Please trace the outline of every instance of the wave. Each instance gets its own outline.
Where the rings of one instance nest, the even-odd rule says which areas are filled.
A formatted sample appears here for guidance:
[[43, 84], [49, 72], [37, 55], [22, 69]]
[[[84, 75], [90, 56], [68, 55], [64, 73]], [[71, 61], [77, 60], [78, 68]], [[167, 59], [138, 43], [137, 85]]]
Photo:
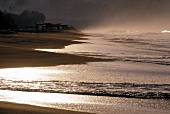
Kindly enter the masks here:
[[118, 97], [136, 98], [153, 99], [170, 99], [170, 84], [145, 84], [125, 83], [99, 83], [81, 82], [61, 81], [30, 81], [32, 82], [24, 81], [17, 81], [5, 80], [1, 80], [0, 87], [1, 90], [11, 90], [20, 91], [39, 92], [58, 93], [76, 94], [89, 95], [103, 96]]
[[162, 33], [141, 33], [143, 34], [128, 35], [124, 34], [122, 35], [118, 35], [112, 34], [114, 35], [109, 35], [101, 36], [103, 42], [108, 42], [106, 43], [102, 45], [103, 47], [103, 48], [107, 47], [106, 49], [100, 49], [101, 45], [97, 46], [99, 47], [96, 46], [96, 49], [100, 51], [86, 52], [77, 52], [76, 54], [95, 57], [99, 58], [115, 60], [122, 61], [128, 61], [146, 63], [157, 64], [161, 65], [165, 65], [169, 66], [170, 64], [170, 58], [169, 54], [170, 52], [169, 39], [169, 35], [162, 35]]
[[145, 54], [138, 56], [140, 55], [135, 54], [137, 55], [133, 54], [135, 55], [130, 54], [128, 55], [124, 53], [119, 54], [109, 53], [103, 53], [105, 54], [98, 52], [68, 52], [70, 53], [82, 56], [84, 56], [98, 58], [110, 60], [115, 61], [128, 61], [132, 62], [145, 63], [155, 64], [169, 66], [170, 64], [170, 56], [168, 55], [143, 55]]

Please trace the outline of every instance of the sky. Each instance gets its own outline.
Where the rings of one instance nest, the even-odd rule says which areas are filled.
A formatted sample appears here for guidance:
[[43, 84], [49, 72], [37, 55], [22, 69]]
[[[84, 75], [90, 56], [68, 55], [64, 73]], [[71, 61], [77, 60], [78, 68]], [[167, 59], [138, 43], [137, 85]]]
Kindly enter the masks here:
[[13, 13], [20, 13], [24, 10], [35, 10], [41, 12], [45, 14], [47, 19], [46, 22], [58, 23], [62, 23], [72, 25], [78, 28], [85, 29], [90, 29], [113, 30], [117, 29], [136, 30], [162, 30], [169, 29], [170, 31], [170, 0], [0, 0], [0, 9], [9, 11], [9, 7], [11, 7]]

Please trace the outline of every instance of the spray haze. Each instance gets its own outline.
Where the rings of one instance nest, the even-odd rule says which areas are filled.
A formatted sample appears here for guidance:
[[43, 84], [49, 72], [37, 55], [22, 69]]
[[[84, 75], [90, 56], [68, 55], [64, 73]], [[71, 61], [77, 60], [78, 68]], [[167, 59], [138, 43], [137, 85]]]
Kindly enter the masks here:
[[165, 29], [170, 29], [170, 23], [169, 25], [170, 17], [170, 1], [168, 0], [112, 0], [104, 0], [106, 1], [100, 0], [1, 0], [0, 3], [0, 9], [3, 10], [8, 10], [9, 7], [12, 7], [12, 11], [15, 13], [19, 13], [23, 11], [24, 10], [36, 10], [42, 12], [46, 15], [47, 19], [46, 21], [55, 23], [60, 22], [73, 25], [74, 26], [83, 29], [102, 29], [100, 30], [109, 29], [156, 29], [160, 30]]

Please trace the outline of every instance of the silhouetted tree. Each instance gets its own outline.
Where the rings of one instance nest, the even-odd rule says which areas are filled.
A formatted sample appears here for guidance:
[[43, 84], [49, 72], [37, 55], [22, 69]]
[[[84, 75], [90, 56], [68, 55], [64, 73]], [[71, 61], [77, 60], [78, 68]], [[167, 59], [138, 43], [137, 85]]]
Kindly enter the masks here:
[[19, 17], [14, 20], [16, 20], [16, 24], [20, 26], [31, 25], [35, 25], [35, 23], [43, 23], [45, 20], [45, 15], [36, 11], [23, 11], [19, 16]]
[[37, 23], [42, 23], [44, 22], [46, 17], [45, 16], [44, 14], [36, 11], [24, 11], [20, 14], [15, 14], [9, 13], [5, 11], [4, 12], [0, 11], [0, 29], [9, 29], [11, 25], [12, 26], [17, 25], [21, 27], [32, 25], [35, 25]]
[[0, 26], [1, 26], [3, 19], [3, 14], [1, 10], [0, 11]]
[[5, 11], [4, 12], [0, 11], [0, 29], [9, 29], [10, 27], [11, 26], [15, 24], [14, 18], [11, 16], [13, 15]]

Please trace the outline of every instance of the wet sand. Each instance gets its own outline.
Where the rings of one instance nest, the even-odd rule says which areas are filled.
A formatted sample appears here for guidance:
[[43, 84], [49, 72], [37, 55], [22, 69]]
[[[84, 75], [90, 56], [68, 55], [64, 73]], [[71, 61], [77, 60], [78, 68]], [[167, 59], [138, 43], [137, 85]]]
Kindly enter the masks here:
[[89, 113], [79, 112], [73, 111], [69, 111], [60, 109], [56, 109], [43, 107], [33, 106], [24, 104], [20, 104], [5, 102], [0, 102], [0, 114], [91, 114]]
[[68, 54], [55, 53], [45, 52], [34, 50], [37, 49], [58, 49], [71, 44], [82, 43], [74, 40], [79, 40], [84, 38], [79, 38], [84, 35], [83, 34], [76, 32], [63, 32], [61, 33], [21, 33], [6, 35], [0, 34], [0, 68], [5, 68], [24, 67], [33, 67], [46, 66], [50, 66], [68, 64], [82, 64], [88, 62], [101, 61], [101, 59], [96, 59], [88, 57], [79, 56]]
[[[55, 53], [43, 52], [35, 50], [36, 49], [54, 49], [63, 48], [68, 45], [73, 44], [80, 43], [82, 42], [74, 41], [75, 40], [79, 40], [84, 39], [79, 37], [83, 36], [83, 34], [76, 32], [63, 32], [61, 33], [22, 33], [12, 34], [6, 35], [8, 34], [0, 34], [0, 68], [8, 68], [25, 67], [29, 67], [50, 66], [58, 65], [71, 64], [83, 64], [87, 62], [102, 61], [101, 59], [97, 59], [88, 57], [79, 56], [68, 54]], [[84, 113], [70, 111], [60, 110], [48, 108], [37, 107], [28, 105], [18, 104], [12, 103], [0, 102], [0, 114], [53, 114], [86, 114]]]

